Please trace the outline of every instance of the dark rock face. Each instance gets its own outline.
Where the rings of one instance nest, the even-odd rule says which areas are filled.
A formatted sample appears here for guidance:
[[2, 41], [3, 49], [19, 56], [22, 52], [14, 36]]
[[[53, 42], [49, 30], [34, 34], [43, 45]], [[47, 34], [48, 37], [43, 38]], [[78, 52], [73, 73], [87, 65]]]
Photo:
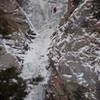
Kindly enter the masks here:
[[[4, 66], [0, 66], [0, 68], [6, 67], [5, 66], [9, 68], [10, 66], [11, 68], [11, 64], [12, 65], [20, 67], [19, 66], [18, 62], [16, 65], [17, 58], [16, 60], [16, 57], [13, 57], [11, 53], [8, 54], [8, 50], [7, 52], [5, 45], [6, 46], [10, 49], [17, 49], [21, 51], [22, 52], [29, 49], [25, 42], [27, 41], [25, 40], [31, 40], [30, 36], [28, 34], [32, 35], [34, 38], [33, 33], [36, 35], [32, 29], [31, 31], [30, 25], [29, 25], [26, 17], [23, 13], [20, 6], [21, 4], [25, 2], [25, 0], [18, 1], [14, 0], [0, 0], [0, 38], [1, 36], [0, 41], [1, 48], [0, 53], [0, 65], [6, 65]], [[10, 59], [5, 59], [6, 57]], [[20, 5], [19, 4], [20, 2]], [[6, 60], [8, 61], [5, 61]]]
[[[14, 65], [15, 66], [19, 65], [18, 64], [16, 61], [16, 59], [16, 58], [11, 55], [12, 54], [7, 54], [7, 51], [6, 51], [4, 46], [3, 43], [2, 39], [5, 38], [9, 37], [7, 36], [11, 34], [11, 39], [12, 37], [13, 32], [17, 32], [18, 30], [17, 23], [16, 23], [14, 18], [15, 14], [14, 16], [14, 11], [17, 13], [15, 10], [17, 9], [17, 5], [15, 1], [13, 0], [11, 3], [11, 0], [0, 0], [0, 34], [4, 36], [0, 39], [1, 44], [0, 57], [0, 65], [3, 65], [1, 66], [0, 67], [0, 68], [4, 68], [2, 67], [8, 68]], [[15, 65], [15, 61], [16, 63]]]
[[[53, 75], [56, 71], [58, 77], [59, 75], [60, 77], [60, 82], [57, 82], [61, 88], [61, 82], [63, 85], [65, 90], [63, 90], [63, 92], [67, 98], [66, 100], [94, 100], [99, 100], [99, 97], [97, 97], [97, 93], [98, 95], [100, 91], [96, 92], [96, 86], [98, 87], [97, 83], [99, 84], [98, 80], [100, 76], [97, 72], [98, 71], [100, 71], [99, 67], [100, 65], [100, 44], [99, 38], [100, 40], [100, 33], [99, 28], [100, 30], [99, 24], [100, 20], [98, 18], [94, 17], [94, 14], [95, 10], [93, 10], [93, 2], [89, 0], [84, 0], [83, 2], [71, 9], [71, 7], [70, 6], [71, 13], [69, 13], [70, 11], [67, 12], [64, 17], [63, 22], [59, 25], [61, 25], [55, 33], [54, 37], [53, 35], [53, 40], [52, 45], [50, 49], [49, 56], [51, 62], [50, 62], [50, 67], [52, 67]], [[53, 83], [49, 85], [49, 91], [56, 91], [55, 98], [54, 100], [61, 100], [65, 100], [64, 98], [61, 99], [61, 96], [59, 95], [59, 91], [63, 89], [60, 88], [58, 89], [56, 84], [52, 89], [51, 87]], [[53, 62], [53, 66], [51, 63], [52, 62]], [[74, 6], [73, 4], [72, 8]], [[97, 11], [98, 12], [99, 8]]]
[[[25, 52], [25, 51], [29, 50], [28, 44], [26, 42], [31, 40], [31, 38], [29, 36], [30, 33], [33, 37], [33, 35], [34, 31], [31, 30], [30, 25], [29, 25], [26, 17], [23, 13], [21, 9], [21, 8], [16, 0], [0, 0], [0, 100], [24, 100], [25, 96], [27, 95], [26, 88], [27, 88], [26, 81], [22, 79], [19, 75], [20, 75], [20, 69], [22, 68], [23, 60], [24, 59], [20, 58], [18, 54], [24, 54]], [[21, 3], [25, 2], [24, 1], [20, 2]], [[30, 32], [29, 34], [28, 32], [29, 30]]]

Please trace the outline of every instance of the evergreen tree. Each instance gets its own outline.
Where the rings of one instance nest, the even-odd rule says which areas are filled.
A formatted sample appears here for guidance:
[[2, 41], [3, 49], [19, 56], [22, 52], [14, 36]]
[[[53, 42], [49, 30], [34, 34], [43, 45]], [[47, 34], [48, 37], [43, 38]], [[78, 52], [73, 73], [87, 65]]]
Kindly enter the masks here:
[[15, 67], [11, 67], [13, 68], [9, 68], [5, 70], [0, 71], [0, 100], [24, 100], [24, 98], [27, 94], [26, 89], [26, 82], [20, 77], [19, 76], [20, 73], [17, 71]]

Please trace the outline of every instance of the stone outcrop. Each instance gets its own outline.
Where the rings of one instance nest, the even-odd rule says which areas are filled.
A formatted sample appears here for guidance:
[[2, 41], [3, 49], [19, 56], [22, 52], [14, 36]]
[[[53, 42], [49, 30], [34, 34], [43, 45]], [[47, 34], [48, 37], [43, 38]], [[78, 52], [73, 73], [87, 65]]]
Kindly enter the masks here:
[[[14, 66], [14, 67], [18, 67], [20, 66], [18, 62], [18, 56], [16, 56], [17, 51], [20, 50], [20, 53], [24, 53], [26, 50], [27, 49], [28, 51], [28, 44], [25, 42], [30, 41], [32, 40], [30, 39], [33, 39], [36, 34], [31, 28], [30, 24], [28, 22], [27, 15], [26, 17], [25, 13], [21, 7], [21, 6], [18, 1], [14, 0], [0, 0], [0, 69], [4, 68], [8, 68]], [[26, 2], [23, 0], [22, 0], [22, 2]], [[18, 50], [15, 52], [13, 51]]]
[[[56, 77], [60, 76], [60, 81], [55, 82], [55, 76], [51, 77], [48, 83], [49, 85], [47, 91], [49, 92], [48, 94], [52, 93], [54, 100], [99, 100], [99, 97], [97, 96], [100, 92], [99, 88], [100, 82], [99, 83], [100, 71], [100, 46], [100, 30], [99, 32], [100, 27], [99, 25], [100, 19], [94, 16], [95, 8], [94, 10], [94, 5], [93, 1], [89, 0], [84, 0], [79, 3], [78, 3], [77, 7], [73, 2], [76, 0], [73, 0], [70, 7], [71, 12], [69, 11], [66, 12], [62, 20], [63, 20], [57, 30], [53, 35], [53, 40], [51, 46], [50, 50], [49, 48], [50, 67], [53, 75], [54, 74], [56, 73]], [[63, 91], [63, 97], [67, 97], [66, 99], [62, 98], [62, 97], [59, 93], [59, 91]], [[63, 88], [63, 89], [61, 88], [62, 86]], [[74, 5], [75, 7], [73, 8]], [[53, 84], [53, 89], [52, 87]]]

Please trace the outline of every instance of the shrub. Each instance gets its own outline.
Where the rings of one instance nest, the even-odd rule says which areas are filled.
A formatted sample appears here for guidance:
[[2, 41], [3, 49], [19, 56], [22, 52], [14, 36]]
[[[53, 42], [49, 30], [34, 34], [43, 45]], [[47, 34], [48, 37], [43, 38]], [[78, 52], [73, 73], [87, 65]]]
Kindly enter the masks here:
[[43, 81], [44, 78], [40, 75], [38, 75], [35, 79], [36, 82], [40, 82]]
[[19, 76], [20, 73], [19, 73], [15, 67], [11, 67], [13, 68], [9, 68], [5, 70], [1, 70], [0, 73], [0, 100], [24, 100], [24, 98], [27, 94], [26, 89], [27, 85], [26, 87], [26, 81], [25, 81], [20, 77]]
[[29, 82], [32, 84], [36, 84], [36, 85], [40, 82], [44, 80], [44, 78], [40, 75], [36, 76], [38, 77], [32, 78], [33, 79]]
[[0, 18], [0, 34], [4, 35], [3, 36], [11, 34], [10, 29], [8, 25], [7, 19], [6, 21], [4, 18]]
[[79, 5], [82, 0], [73, 0], [73, 4], [77, 6]]
[[82, 88], [77, 88], [77, 89], [73, 91], [73, 96], [75, 100], [85, 100], [84, 97], [84, 95], [81, 89]]

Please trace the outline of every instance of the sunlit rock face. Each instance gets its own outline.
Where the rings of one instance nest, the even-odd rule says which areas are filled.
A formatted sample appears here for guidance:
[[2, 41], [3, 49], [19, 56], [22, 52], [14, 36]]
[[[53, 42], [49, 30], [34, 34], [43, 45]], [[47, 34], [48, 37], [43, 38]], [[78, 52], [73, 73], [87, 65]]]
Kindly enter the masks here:
[[[71, 13], [69, 10], [65, 15], [63, 19], [63, 23], [61, 25], [54, 34], [52, 43], [49, 54], [50, 62], [51, 60], [50, 66], [52, 67], [53, 71], [53, 73], [59, 77], [60, 77], [59, 86], [58, 84], [59, 90], [50, 87], [52, 87], [51, 85], [49, 86], [53, 91], [55, 95], [54, 100], [56, 100], [57, 97], [58, 99], [57, 100], [60, 100], [59, 94], [59, 92], [60, 90], [65, 91], [63, 94], [65, 97], [66, 95], [69, 97], [66, 99], [71, 100], [99, 100], [99, 94], [98, 96], [100, 89], [99, 91], [100, 77], [100, 37], [99, 26], [100, 18], [98, 13], [98, 16], [99, 18], [96, 17], [94, 13], [95, 11], [94, 6], [95, 6], [93, 1], [89, 0], [83, 0], [85, 1], [80, 1], [80, 2], [76, 7], [73, 2], [71, 4], [73, 5], [69, 7], [72, 8], [70, 7], [74, 7], [74, 8]], [[50, 81], [53, 85], [55, 87], [57, 87], [56, 82], [53, 77], [53, 80], [51, 75], [51, 81]], [[83, 94], [82, 97], [80, 96], [75, 92], [80, 92], [76, 89], [79, 89], [82, 93]], [[65, 99], [61, 97], [62, 98], [61, 100], [65, 100]], [[56, 83], [52, 83], [52, 79], [54, 82]], [[79, 98], [76, 99], [77, 95]], [[62, 83], [64, 87], [61, 86]], [[99, 9], [96, 11], [99, 12]], [[68, 93], [68, 95], [67, 94], [65, 93]], [[58, 91], [58, 95], [57, 92]]]

